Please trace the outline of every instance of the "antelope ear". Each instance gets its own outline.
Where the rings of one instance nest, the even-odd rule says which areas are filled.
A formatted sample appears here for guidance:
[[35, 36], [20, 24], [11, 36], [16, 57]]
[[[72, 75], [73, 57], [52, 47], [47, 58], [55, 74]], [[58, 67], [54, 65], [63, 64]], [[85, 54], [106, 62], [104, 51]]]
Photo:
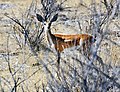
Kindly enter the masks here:
[[52, 18], [50, 22], [52, 22], [56, 21], [58, 17], [58, 12], [56, 15], [55, 14], [53, 18]]
[[43, 22], [44, 20], [42, 16], [38, 14], [36, 14], [38, 21]]

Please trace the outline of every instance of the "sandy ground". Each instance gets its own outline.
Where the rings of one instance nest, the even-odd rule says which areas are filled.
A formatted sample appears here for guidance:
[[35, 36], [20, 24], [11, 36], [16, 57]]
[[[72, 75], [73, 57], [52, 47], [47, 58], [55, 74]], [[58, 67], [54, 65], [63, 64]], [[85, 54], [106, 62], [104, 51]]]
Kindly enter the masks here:
[[[46, 82], [46, 77], [44, 71], [39, 67], [35, 67], [31, 66], [36, 62], [35, 56], [34, 58], [29, 50], [29, 48], [20, 48], [14, 37], [13, 32], [11, 32], [10, 21], [4, 15], [4, 13], [8, 13], [10, 15], [14, 15], [18, 18], [21, 17], [22, 13], [29, 7], [32, 1], [33, 0], [0, 0], [0, 4], [4, 4], [8, 5], [4, 7], [0, 7], [0, 77], [4, 77], [10, 81], [13, 82], [11, 77], [9, 77], [10, 75], [8, 68], [7, 62], [5, 58], [7, 58], [7, 54], [9, 51], [10, 57], [10, 64], [12, 68], [13, 71], [15, 71], [19, 68], [20, 68], [19, 71], [16, 76], [24, 79], [28, 77], [40, 68], [40, 70], [27, 80], [23, 83], [27, 86], [23, 88], [25, 88], [31, 92], [35, 92], [35, 82], [37, 85], [37, 86], [42, 85], [42, 82]], [[119, 46], [116, 45], [108, 41], [103, 42], [100, 47], [101, 49], [99, 53], [104, 60], [103, 61], [112, 63], [114, 65], [120, 66], [120, 42], [120, 38], [112, 36], [110, 36], [111, 40], [114, 41], [119, 44]], [[56, 33], [64, 33], [65, 31], [65, 34], [72, 33], [76, 34], [77, 33], [80, 31], [76, 29], [79, 27], [77, 26], [76, 26], [66, 29], [65, 30], [64, 25], [58, 26], [60, 25], [57, 25], [59, 32]], [[78, 2], [81, 0], [68, 0], [65, 4], [65, 6], [70, 7], [75, 7], [75, 8], [80, 5], [79, 4]], [[119, 29], [114, 26], [116, 25], [111, 24], [111, 28], [114, 30], [116, 30], [120, 31]], [[86, 9], [82, 7], [81, 6], [79, 10], [83, 9], [82, 10], [80, 13], [86, 11], [87, 11]], [[90, 0], [86, 0], [86, 4], [90, 4]], [[110, 52], [108, 56], [108, 54], [105, 50], [107, 49]], [[119, 19], [115, 21], [119, 22], [117, 23], [119, 24], [120, 19]], [[27, 88], [28, 84], [30, 88], [30, 89]], [[68, 30], [71, 32], [66, 32], [66, 30]], [[40, 81], [38, 85], [37, 83], [36, 82]], [[77, 31], [73, 31], [73, 30], [77, 30]], [[79, 13], [77, 14], [78, 16], [79, 14]], [[21, 91], [22, 90], [18, 91], [21, 92]], [[9, 8], [4, 8], [7, 7]], [[5, 87], [6, 90], [6, 85]], [[108, 58], [109, 56], [109, 60]], [[3, 84], [5, 85], [7, 84]], [[72, 3], [73, 2], [75, 3]]]

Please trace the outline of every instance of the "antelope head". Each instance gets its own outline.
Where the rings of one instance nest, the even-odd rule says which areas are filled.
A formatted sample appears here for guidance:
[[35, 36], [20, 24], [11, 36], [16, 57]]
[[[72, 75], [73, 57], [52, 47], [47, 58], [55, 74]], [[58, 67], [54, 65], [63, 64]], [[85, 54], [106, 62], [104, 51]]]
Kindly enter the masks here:
[[56, 21], [58, 17], [58, 13], [54, 15], [51, 19], [50, 21], [49, 18], [45, 17], [44, 19], [41, 15], [37, 14], [36, 14], [38, 21], [40, 21], [41, 22], [45, 32], [51, 31], [50, 30], [51, 24]]

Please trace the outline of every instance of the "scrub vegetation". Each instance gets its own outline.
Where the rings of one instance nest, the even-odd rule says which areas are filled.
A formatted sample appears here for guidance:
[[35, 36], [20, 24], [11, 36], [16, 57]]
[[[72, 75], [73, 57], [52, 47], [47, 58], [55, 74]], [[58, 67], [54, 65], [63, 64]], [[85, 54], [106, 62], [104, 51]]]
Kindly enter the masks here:
[[[120, 0], [0, 0], [0, 53], [0, 92], [120, 92]], [[49, 28], [52, 34], [59, 34], [57, 39], [61, 37], [64, 38], [61, 34], [67, 35], [86, 34], [91, 36], [94, 38], [90, 45], [87, 40], [82, 46], [76, 45], [78, 46], [66, 46], [66, 49], [62, 48], [59, 64], [58, 67], [58, 54], [55, 49], [51, 48], [45, 37], [45, 22], [51, 23]], [[68, 42], [70, 40], [66, 40], [62, 43]], [[72, 37], [68, 39], [73, 39]]]

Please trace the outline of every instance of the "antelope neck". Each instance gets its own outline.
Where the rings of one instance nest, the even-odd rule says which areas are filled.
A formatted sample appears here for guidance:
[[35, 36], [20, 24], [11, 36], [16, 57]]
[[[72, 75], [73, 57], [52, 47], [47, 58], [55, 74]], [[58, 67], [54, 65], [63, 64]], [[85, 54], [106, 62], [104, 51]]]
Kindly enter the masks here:
[[53, 43], [54, 37], [52, 36], [54, 36], [51, 32], [51, 30], [49, 26], [50, 25], [44, 27], [45, 34], [45, 38], [47, 42], [48, 46], [52, 47], [51, 46], [53, 47], [54, 43], [53, 45], [54, 41]]

